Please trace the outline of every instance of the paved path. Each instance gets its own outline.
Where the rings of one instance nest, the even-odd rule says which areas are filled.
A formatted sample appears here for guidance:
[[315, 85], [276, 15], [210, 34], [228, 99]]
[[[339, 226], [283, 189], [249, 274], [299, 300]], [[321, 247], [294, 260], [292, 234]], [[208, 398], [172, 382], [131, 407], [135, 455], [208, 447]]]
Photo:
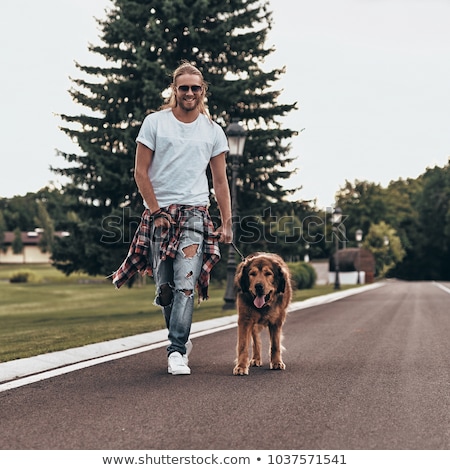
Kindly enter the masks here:
[[[61, 351], [43, 354], [33, 357], [15, 360], [0, 364], [0, 392], [66, 373], [131, 355], [167, 346], [167, 329], [150, 332]], [[379, 283], [341, 291], [299, 302], [295, 302], [290, 305], [289, 311], [299, 310], [316, 305], [332, 302], [352, 295], [383, 286]], [[192, 339], [237, 326], [237, 315], [231, 315], [220, 318], [194, 323], [191, 332]]]

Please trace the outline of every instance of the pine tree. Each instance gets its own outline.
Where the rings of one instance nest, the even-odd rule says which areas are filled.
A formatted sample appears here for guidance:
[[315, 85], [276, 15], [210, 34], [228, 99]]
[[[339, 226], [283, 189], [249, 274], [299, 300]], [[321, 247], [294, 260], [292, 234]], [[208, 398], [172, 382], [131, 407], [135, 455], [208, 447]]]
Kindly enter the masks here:
[[244, 155], [239, 167], [239, 199], [240, 215], [254, 217], [284, 200], [288, 193], [283, 187], [283, 180], [291, 176], [286, 167], [291, 160], [287, 155], [290, 149], [289, 140], [296, 132], [281, 127], [280, 119], [295, 108], [296, 104], [284, 105], [277, 102], [280, 92], [273, 86], [284, 72], [283, 68], [264, 72], [261, 65], [273, 49], [265, 46], [267, 35], [272, 26], [272, 19], [267, 0], [113, 0], [105, 19], [100, 21], [102, 44], [90, 47], [91, 51], [107, 59], [106, 66], [88, 66], [77, 64], [78, 68], [91, 79], [73, 79], [74, 87], [70, 92], [74, 101], [89, 109], [89, 113], [72, 116], [61, 115], [67, 125], [61, 129], [79, 144], [82, 154], [60, 153], [70, 165], [55, 171], [70, 178], [71, 183], [64, 189], [77, 197], [79, 222], [74, 222], [70, 230], [74, 236], [57, 243], [53, 253], [54, 264], [67, 273], [77, 270], [84, 270], [92, 274], [111, 272], [126, 252], [131, 232], [142, 209], [142, 203], [133, 178], [135, 139], [144, 116], [161, 106], [174, 69], [184, 60], [190, 61], [200, 69], [209, 85], [209, 110], [213, 119], [225, 128], [233, 117], [240, 120], [248, 132]]
[[37, 206], [37, 215], [35, 218], [36, 226], [43, 230], [40, 240], [38, 244], [40, 248], [43, 253], [51, 253], [52, 249], [54, 234], [54, 224], [45, 206], [44, 202], [40, 200], [36, 200]]
[[20, 227], [19, 229], [18, 226], [14, 231], [14, 237], [12, 243], [12, 252], [15, 254], [19, 254], [23, 252], [24, 245], [22, 240]]

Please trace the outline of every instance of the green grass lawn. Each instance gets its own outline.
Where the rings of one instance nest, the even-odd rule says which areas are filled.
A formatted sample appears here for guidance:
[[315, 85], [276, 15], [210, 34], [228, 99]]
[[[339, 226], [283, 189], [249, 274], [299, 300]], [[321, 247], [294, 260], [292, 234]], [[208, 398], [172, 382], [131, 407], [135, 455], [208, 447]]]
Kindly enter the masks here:
[[[40, 354], [161, 329], [165, 327], [163, 317], [159, 308], [153, 305], [154, 293], [154, 283], [148, 277], [144, 284], [135, 283], [132, 289], [125, 286], [118, 290], [114, 288], [110, 282], [100, 277], [91, 277], [84, 275], [72, 275], [68, 277], [49, 265], [20, 267], [0, 264], [0, 362], [33, 356]], [[223, 310], [224, 286], [212, 286], [210, 288], [210, 299], [195, 307], [194, 314], [194, 322], [235, 314], [233, 310]], [[297, 301], [332, 292], [334, 286], [319, 286], [313, 289], [295, 291], [293, 300]], [[12, 272], [24, 269], [33, 273], [33, 282], [21, 283], [9, 283]]]

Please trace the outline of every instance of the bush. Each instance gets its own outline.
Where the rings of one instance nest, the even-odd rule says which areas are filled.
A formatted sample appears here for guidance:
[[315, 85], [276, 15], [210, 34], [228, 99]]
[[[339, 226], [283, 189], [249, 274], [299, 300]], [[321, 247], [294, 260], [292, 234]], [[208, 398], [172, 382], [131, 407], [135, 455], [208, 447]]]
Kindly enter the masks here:
[[301, 262], [294, 263], [288, 263], [288, 265], [291, 275], [292, 284], [294, 288], [299, 289], [310, 289], [314, 287], [317, 278], [317, 274], [315, 270], [309, 263]]
[[33, 272], [29, 270], [20, 270], [22, 271], [17, 271], [12, 273], [10, 279], [10, 283], [19, 283], [36, 282], [39, 280], [37, 275]]

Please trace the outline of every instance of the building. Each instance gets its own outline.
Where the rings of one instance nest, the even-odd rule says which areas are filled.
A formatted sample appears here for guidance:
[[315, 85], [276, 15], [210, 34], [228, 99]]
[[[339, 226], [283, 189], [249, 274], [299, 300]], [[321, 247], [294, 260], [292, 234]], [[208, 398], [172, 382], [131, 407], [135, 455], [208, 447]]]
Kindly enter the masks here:
[[[33, 231], [25, 232], [21, 232], [21, 239], [23, 247], [21, 253], [14, 253], [13, 248], [13, 244], [16, 234], [10, 231], [4, 232], [4, 236], [3, 245], [6, 251], [0, 249], [0, 264], [37, 264], [50, 263], [51, 254], [47, 252], [42, 252], [39, 245], [42, 235], [42, 229], [36, 229]], [[68, 232], [55, 232], [55, 236], [65, 236], [69, 235]]]
[[[358, 284], [358, 277], [361, 284], [374, 282], [375, 270], [375, 259], [373, 255], [369, 250], [362, 248], [346, 248], [338, 251], [339, 269], [339, 278], [341, 284]], [[336, 273], [336, 253], [329, 258], [329, 283], [333, 283], [335, 281]]]

